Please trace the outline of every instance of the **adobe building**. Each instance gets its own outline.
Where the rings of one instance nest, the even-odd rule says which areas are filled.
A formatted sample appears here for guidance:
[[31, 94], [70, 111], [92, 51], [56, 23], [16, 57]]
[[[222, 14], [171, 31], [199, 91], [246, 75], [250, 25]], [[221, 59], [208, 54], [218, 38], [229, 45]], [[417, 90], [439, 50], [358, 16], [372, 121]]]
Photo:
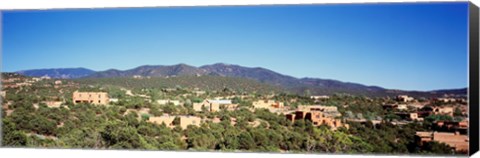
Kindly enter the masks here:
[[193, 109], [196, 111], [202, 111], [203, 107], [207, 109], [207, 111], [212, 112], [220, 111], [220, 107], [224, 108], [227, 110], [234, 110], [237, 108], [238, 104], [232, 104], [231, 100], [209, 100], [207, 99], [200, 103], [194, 103], [193, 105]]
[[414, 101], [414, 98], [407, 95], [398, 95], [396, 98], [397, 101], [404, 102], [409, 102]]
[[468, 121], [466, 120], [462, 120], [464, 121], [437, 121], [434, 123], [434, 127], [437, 131], [448, 132], [458, 132], [461, 134], [467, 134], [468, 130]]
[[340, 114], [342, 113], [338, 112], [338, 108], [335, 106], [331, 106], [313, 105], [309, 105], [307, 106], [301, 105], [296, 109], [299, 111], [307, 111], [305, 112], [314, 111], [318, 111], [322, 112], [329, 117], [339, 117], [342, 115]]
[[340, 127], [344, 127], [349, 128], [348, 124], [343, 124], [341, 120], [341, 119], [334, 118], [342, 115], [337, 111], [337, 107], [331, 106], [323, 106], [315, 105], [313, 106], [299, 106], [298, 110], [293, 113], [289, 114], [286, 115], [287, 120], [289, 120], [293, 122], [296, 120], [301, 120], [299, 119], [307, 120], [311, 121], [314, 126], [326, 125], [330, 126], [334, 130]]
[[416, 120], [422, 121], [421, 120], [418, 115], [418, 113], [414, 112], [413, 113], [403, 112], [396, 112], [398, 113], [394, 113], [398, 116], [403, 120], [407, 120], [411, 121]]
[[435, 107], [433, 110], [434, 113], [438, 115], [438, 114], [442, 114], [446, 115], [453, 116], [454, 108], [452, 107]]
[[269, 109], [271, 111], [275, 109], [280, 109], [284, 107], [284, 103], [282, 102], [280, 102], [272, 100], [259, 100], [252, 103], [252, 104], [255, 109], [262, 109], [260, 108]]
[[299, 106], [298, 106], [297, 110], [306, 111], [314, 111], [331, 112], [338, 112], [338, 108], [335, 106], [330, 106], [314, 105], [301, 105]]
[[458, 152], [464, 152], [468, 151], [469, 145], [469, 140], [467, 135], [462, 135], [457, 132], [453, 133], [445, 132], [416, 132], [415, 140], [417, 144], [422, 145], [427, 142], [434, 141], [447, 144], [448, 145], [454, 150]]
[[[192, 116], [162, 116], [158, 117], [150, 117], [148, 121], [149, 122], [157, 124], [161, 124], [164, 123], [167, 127], [172, 128], [173, 128], [177, 125], [179, 125], [182, 129], [186, 129], [189, 125], [200, 126], [200, 125], [202, 121], [200, 117]], [[175, 124], [174, 121], [176, 117], [178, 117], [180, 121], [179, 120], [179, 124]]]
[[109, 103], [109, 100], [108, 93], [104, 92], [82, 92], [74, 91], [72, 99], [74, 104], [83, 103], [88, 103], [96, 105], [105, 105]]

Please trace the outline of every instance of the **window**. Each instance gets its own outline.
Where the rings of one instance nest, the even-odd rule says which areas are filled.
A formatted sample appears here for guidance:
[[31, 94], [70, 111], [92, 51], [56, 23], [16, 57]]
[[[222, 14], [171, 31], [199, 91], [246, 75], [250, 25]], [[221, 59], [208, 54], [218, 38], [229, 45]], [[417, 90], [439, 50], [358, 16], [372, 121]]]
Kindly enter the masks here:
[[101, 95], [98, 95], [98, 98], [101, 98]]

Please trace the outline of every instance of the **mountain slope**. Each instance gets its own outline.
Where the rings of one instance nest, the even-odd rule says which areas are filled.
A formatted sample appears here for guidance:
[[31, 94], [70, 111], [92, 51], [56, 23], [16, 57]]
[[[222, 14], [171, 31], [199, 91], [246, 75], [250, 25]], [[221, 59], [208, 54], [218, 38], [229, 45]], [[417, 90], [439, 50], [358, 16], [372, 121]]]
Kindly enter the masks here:
[[[67, 71], [63, 69], [57, 69], [35, 70], [24, 71], [21, 73], [30, 76], [42, 76], [47, 75], [54, 78], [127, 78], [137, 75], [155, 77], [171, 77], [212, 76], [232, 78], [239, 78], [252, 80], [263, 84], [267, 84], [287, 90], [292, 93], [310, 95], [329, 95], [337, 93], [346, 93], [355, 95], [376, 96], [393, 96], [401, 94], [405, 94], [417, 97], [424, 97], [441, 96], [445, 94], [466, 95], [466, 88], [462, 89], [448, 90], [442, 90], [425, 92], [419, 91], [407, 91], [386, 89], [378, 86], [368, 86], [356, 83], [344, 82], [330, 79], [310, 78], [296, 78], [291, 76], [285, 75], [260, 67], [245, 67], [237, 65], [218, 63], [217, 64], [207, 65], [196, 67], [184, 64], [171, 65], [167, 66], [159, 65], [149, 65], [141, 66], [131, 69], [125, 71], [113, 69], [98, 72], [88, 71], [81, 73], [75, 73], [78, 71]], [[180, 85], [189, 83], [181, 83], [179, 80]]]
[[96, 72], [94, 71], [89, 69], [83, 68], [59, 68], [57, 69], [36, 69], [32, 70], [18, 71], [17, 73], [28, 76], [33, 77], [38, 77], [47, 76], [53, 78], [59, 78], [66, 79], [79, 78], [87, 76], [92, 74]]
[[267, 83], [279, 86], [290, 87], [299, 83], [298, 79], [290, 76], [280, 74], [270, 70], [263, 68], [258, 67], [254, 68], [244, 67], [236, 65], [219, 63], [217, 64], [201, 66], [200, 69], [202, 69], [210, 74], [214, 74], [222, 76], [232, 77], [236, 77], [252, 79], [256, 80], [263, 83]]
[[135, 75], [145, 76], [158, 77], [180, 76], [184, 76], [201, 75], [206, 73], [202, 70], [195, 67], [184, 64], [177, 64], [179, 65], [165, 66], [152, 66], [150, 65], [142, 66], [132, 69], [123, 71], [112, 69], [105, 71], [98, 72], [88, 76], [90, 78], [102, 78], [123, 77], [131, 77]]
[[94, 85], [107, 85], [118, 86], [127, 88], [131, 89], [146, 88], [144, 87], [153, 88], [172, 88], [177, 87], [193, 89], [194, 88], [199, 88], [203, 90], [212, 91], [221, 91], [227, 88], [234, 91], [239, 92], [249, 92], [247, 93], [255, 92], [264, 94], [272, 92], [282, 92], [286, 90], [280, 87], [267, 84], [260, 83], [254, 80], [242, 78], [229, 77], [213, 76], [208, 76], [182, 76], [165, 78], [161, 77], [156, 77], [140, 79], [128, 78], [87, 78], [75, 79], [75, 81], [83, 84]]

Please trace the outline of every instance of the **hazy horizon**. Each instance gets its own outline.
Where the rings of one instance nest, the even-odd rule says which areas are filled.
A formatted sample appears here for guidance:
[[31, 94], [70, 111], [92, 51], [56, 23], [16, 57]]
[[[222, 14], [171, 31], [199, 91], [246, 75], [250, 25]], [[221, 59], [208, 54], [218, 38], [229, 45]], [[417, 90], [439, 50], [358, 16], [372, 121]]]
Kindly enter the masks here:
[[3, 18], [2, 71], [7, 72], [36, 69], [53, 68], [72, 68], [81, 67], [97, 71], [112, 69], [125, 70], [144, 65], [172, 65], [183, 63], [196, 67], [218, 63], [224, 63], [250, 67], [261, 67], [286, 75], [298, 78], [306, 77], [328, 79], [383, 87], [388, 89], [419, 90], [457, 89], [468, 86], [467, 80], [468, 40], [468, 2], [463, 2], [449, 3], [362, 4], [316, 5], [255, 6], [185, 7], [96, 9], [8, 11], [2, 11]]

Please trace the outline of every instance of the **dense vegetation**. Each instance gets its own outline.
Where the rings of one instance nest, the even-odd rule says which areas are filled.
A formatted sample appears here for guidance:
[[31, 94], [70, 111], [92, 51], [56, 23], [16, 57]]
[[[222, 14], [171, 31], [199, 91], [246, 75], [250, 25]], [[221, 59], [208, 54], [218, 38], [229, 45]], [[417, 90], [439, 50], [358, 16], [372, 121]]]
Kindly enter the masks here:
[[278, 87], [260, 83], [253, 80], [246, 79], [240, 78], [226, 77], [214, 76], [180, 76], [178, 77], [171, 77], [167, 78], [161, 77], [156, 77], [139, 79], [129, 78], [94, 78], [76, 79], [75, 81], [82, 84], [89, 85], [111, 85], [124, 87], [130, 89], [155, 88], [159, 89], [162, 88], [185, 88], [192, 89], [196, 88], [208, 91], [220, 91], [226, 88], [236, 91], [240, 93], [246, 92], [253, 93], [265, 93], [280, 92], [284, 90]]
[[[293, 123], [285, 120], [284, 116], [271, 113], [266, 110], [258, 110], [254, 112], [244, 109], [236, 111], [223, 111], [198, 115], [209, 118], [217, 117], [221, 119], [221, 123], [206, 122], [199, 127], [191, 126], [184, 130], [179, 127], [171, 129], [166, 126], [149, 123], [135, 113], [125, 113], [126, 106], [97, 106], [85, 104], [70, 105], [58, 108], [49, 108], [42, 105], [36, 110], [28, 99], [11, 105], [15, 109], [11, 115], [3, 119], [4, 131], [3, 144], [8, 146], [79, 148], [112, 149], [180, 150], [192, 149], [197, 150], [247, 151], [322, 152], [351, 153], [395, 153], [399, 154], [416, 153], [440, 153], [447, 154], [451, 151], [447, 145], [432, 143], [428, 149], [418, 148], [414, 143], [414, 135], [416, 130], [422, 130], [422, 126], [418, 124], [410, 124], [406, 126], [395, 126], [385, 122], [375, 126], [370, 123], [363, 125], [356, 123], [350, 123], [351, 127], [348, 129], [342, 128], [336, 131], [332, 131], [326, 126], [315, 127], [308, 121], [297, 121]], [[255, 127], [248, 124], [255, 120], [260, 120], [260, 124]], [[238, 122], [234, 125], [230, 124], [230, 118], [236, 118]], [[167, 112], [164, 106], [162, 111]]]
[[[392, 120], [390, 113], [384, 111], [380, 105], [389, 101], [388, 98], [371, 98], [341, 94], [334, 95], [329, 99], [316, 102], [309, 97], [277, 92], [273, 99], [284, 102], [286, 106], [294, 108], [299, 105], [314, 104], [321, 104], [329, 106], [337, 106], [344, 118], [364, 118], [369, 120], [383, 120], [375, 125], [370, 121], [363, 124], [346, 121], [351, 127], [332, 130], [327, 126], [313, 126], [310, 121], [298, 120], [294, 122], [287, 121], [283, 114], [276, 114], [264, 109], [251, 111], [252, 100], [263, 99], [266, 95], [251, 95], [253, 99], [232, 98], [232, 102], [240, 104], [240, 109], [234, 111], [204, 112], [195, 112], [192, 107], [192, 103], [216, 96], [224, 96], [251, 91], [268, 93], [277, 90], [273, 87], [242, 79], [203, 76], [201, 77], [188, 77], [137, 79], [122, 78], [116, 79], [84, 79], [76, 80], [72, 83], [68, 80], [63, 80], [65, 84], [73, 85], [55, 89], [52, 80], [40, 81], [31, 86], [14, 89], [7, 89], [7, 98], [2, 98], [3, 104], [8, 103], [7, 110], [2, 110], [2, 146], [27, 147], [84, 148], [105, 149], [183, 150], [220, 151], [285, 152], [369, 153], [424, 154], [453, 154], [448, 145], [433, 142], [421, 147], [414, 142], [415, 131], [430, 131], [430, 126], [415, 121], [405, 125], [393, 125], [386, 120]], [[72, 104], [71, 94], [74, 90], [89, 91], [107, 91], [112, 98], [119, 98], [118, 102], [105, 106], [98, 106], [87, 104]], [[163, 124], [154, 124], [147, 121], [149, 117], [160, 116], [166, 113], [172, 115], [194, 115], [207, 120], [199, 126], [188, 126], [185, 130], [178, 126], [170, 128]], [[160, 105], [154, 101], [158, 99], [176, 99], [184, 101], [183, 105], [176, 106], [172, 104]], [[66, 103], [58, 108], [49, 108], [42, 102], [47, 100], [62, 100]], [[208, 93], [198, 95], [183, 95], [195, 88], [206, 88]], [[123, 88], [132, 89], [133, 93], [148, 96], [147, 98], [136, 95], [127, 95]], [[432, 116], [428, 121], [439, 119], [452, 119], [444, 116]], [[136, 112], [145, 109], [149, 109], [149, 114], [141, 114]], [[179, 87], [177, 83], [191, 86], [187, 87]], [[213, 118], [219, 118], [221, 122], [213, 122]], [[164, 90], [174, 87], [172, 92]], [[208, 80], [218, 84], [208, 84]], [[216, 94], [207, 90], [216, 90]]]

